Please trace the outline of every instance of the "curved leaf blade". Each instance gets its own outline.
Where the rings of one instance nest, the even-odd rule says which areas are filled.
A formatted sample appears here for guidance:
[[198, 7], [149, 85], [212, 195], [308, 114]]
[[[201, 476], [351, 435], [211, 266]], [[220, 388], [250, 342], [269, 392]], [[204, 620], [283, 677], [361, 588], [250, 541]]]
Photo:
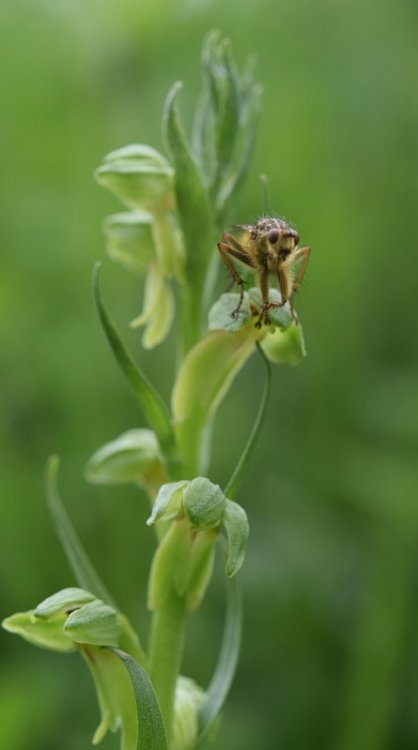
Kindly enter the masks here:
[[80, 586], [84, 589], [92, 593], [110, 605], [116, 607], [112, 597], [96, 571], [83, 547], [63, 505], [57, 489], [57, 475], [59, 464], [58, 456], [51, 456], [47, 463], [46, 478], [48, 505], [57, 534], [70, 566]]
[[93, 274], [93, 294], [99, 317], [108, 342], [119, 365], [139, 402], [150, 425], [155, 432], [162, 447], [169, 451], [173, 446], [173, 436], [168, 409], [163, 400], [143, 372], [133, 360], [123, 344], [114, 324], [109, 316], [101, 298], [99, 286], [99, 279], [100, 263], [96, 263]]
[[199, 722], [200, 730], [198, 742], [199, 748], [204, 741], [217, 718], [225, 701], [234, 677], [238, 661], [241, 641], [242, 619], [242, 600], [239, 580], [235, 577], [227, 579], [227, 611], [220, 653], [217, 665], [206, 695], [206, 699], [199, 713]]
[[264, 417], [269, 396], [271, 383], [271, 366], [260, 345], [257, 343], [257, 348], [265, 364], [266, 370], [266, 380], [255, 421], [250, 435], [233, 473], [224, 490], [225, 495], [232, 500], [236, 495], [248, 466], [260, 432]]
[[142, 666], [130, 656], [121, 650], [113, 648], [112, 651], [120, 658], [127, 670], [133, 687], [137, 709], [138, 729], [137, 750], [168, 750], [168, 745], [166, 729], [158, 700], [151, 682], [146, 672]]

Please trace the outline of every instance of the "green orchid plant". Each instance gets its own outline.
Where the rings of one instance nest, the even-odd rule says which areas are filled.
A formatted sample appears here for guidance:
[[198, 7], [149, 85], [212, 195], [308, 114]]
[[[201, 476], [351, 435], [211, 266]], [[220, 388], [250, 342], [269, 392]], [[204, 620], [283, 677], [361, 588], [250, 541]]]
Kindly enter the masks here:
[[[152, 613], [149, 647], [145, 653], [137, 633], [118, 607], [87, 556], [57, 491], [58, 459], [50, 458], [47, 474], [48, 499], [52, 517], [78, 586], [61, 590], [28, 611], [11, 615], [2, 626], [38, 646], [66, 653], [78, 652], [86, 663], [96, 687], [101, 719], [92, 741], [96, 745], [109, 730], [121, 729], [121, 750], [193, 750], [202, 745], [213, 728], [231, 685], [239, 655], [241, 624], [241, 598], [237, 574], [243, 563], [249, 528], [246, 512], [235, 500], [262, 423], [270, 385], [270, 362], [295, 365], [305, 356], [302, 329], [288, 303], [272, 309], [267, 326], [258, 322], [263, 299], [257, 287], [246, 290], [237, 314], [238, 294], [227, 293], [212, 301], [218, 261], [216, 245], [247, 172], [255, 140], [260, 108], [261, 87], [255, 83], [251, 63], [240, 75], [232, 57], [229, 42], [214, 32], [206, 40], [202, 55], [203, 85], [196, 109], [192, 138], [187, 139], [176, 103], [181, 84], [175, 84], [167, 96], [162, 124], [168, 157], [145, 145], [131, 145], [108, 154], [95, 173], [97, 181], [116, 195], [126, 209], [105, 219], [104, 226], [108, 256], [131, 272], [145, 278], [143, 311], [130, 325], [143, 327], [143, 348], [155, 347], [169, 335], [175, 316], [177, 320], [178, 355], [170, 408], [127, 350], [104, 305], [99, 286], [99, 265], [94, 270], [93, 290], [99, 318], [110, 347], [137, 400], [148, 426], [125, 432], [99, 449], [87, 462], [86, 477], [89, 482], [117, 485], [133, 482], [148, 494], [151, 510], [147, 525], [155, 527], [157, 544], [151, 566], [148, 589], [148, 606]], [[255, 424], [227, 485], [223, 489], [206, 476], [210, 459], [211, 427], [218, 407], [247, 359], [257, 351], [267, 375]], [[227, 602], [223, 641], [212, 681], [205, 689], [181, 674], [185, 621], [201, 604], [210, 580], [217, 552], [224, 557]], [[278, 290], [270, 290], [271, 302], [281, 301]]]

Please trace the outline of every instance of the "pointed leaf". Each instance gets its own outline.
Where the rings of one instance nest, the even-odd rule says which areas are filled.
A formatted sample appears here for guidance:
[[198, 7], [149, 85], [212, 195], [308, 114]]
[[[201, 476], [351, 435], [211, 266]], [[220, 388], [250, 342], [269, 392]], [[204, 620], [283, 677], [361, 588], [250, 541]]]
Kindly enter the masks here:
[[81, 587], [94, 594], [111, 605], [114, 605], [113, 599], [98, 575], [82, 546], [80, 541], [60, 499], [57, 489], [57, 474], [59, 463], [57, 456], [53, 456], [49, 460], [47, 466], [47, 490], [49, 507], [56, 531], [71, 568]]
[[216, 720], [221, 710], [233, 680], [237, 665], [240, 648], [242, 619], [242, 612], [241, 593], [238, 578], [227, 578], [227, 611], [220, 652], [217, 666], [206, 695], [206, 699], [200, 711], [199, 720], [200, 731], [198, 745], [200, 748]]
[[173, 438], [168, 410], [161, 397], [141, 370], [133, 361], [125, 348], [113, 323], [109, 317], [101, 299], [99, 287], [99, 274], [100, 264], [95, 265], [93, 279], [93, 288], [95, 301], [102, 326], [112, 350], [118, 363], [125, 375], [143, 409], [148, 422], [155, 432], [163, 448], [172, 447]]
[[122, 651], [113, 648], [113, 651], [123, 662], [129, 674], [134, 692], [137, 711], [138, 733], [137, 750], [168, 750], [167, 736], [164, 721], [156, 694], [149, 678], [143, 667], [130, 656]]
[[271, 382], [271, 368], [269, 362], [264, 354], [260, 344], [257, 343], [257, 348], [266, 366], [266, 380], [256, 417], [252, 430], [239, 460], [230, 479], [227, 484], [224, 491], [226, 496], [231, 499], [235, 497], [247, 469], [258, 438], [264, 418], [269, 397]]

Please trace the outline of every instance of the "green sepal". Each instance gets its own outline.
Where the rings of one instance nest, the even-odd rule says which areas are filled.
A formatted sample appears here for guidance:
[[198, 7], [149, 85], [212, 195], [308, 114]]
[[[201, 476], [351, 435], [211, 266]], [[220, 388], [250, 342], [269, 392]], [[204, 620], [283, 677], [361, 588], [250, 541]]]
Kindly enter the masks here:
[[151, 481], [158, 478], [163, 478], [165, 474], [164, 464], [158, 442], [154, 432], [146, 429], [133, 429], [124, 433], [114, 440], [107, 443], [97, 450], [89, 460], [85, 469], [85, 476], [88, 481], [97, 484], [120, 484], [132, 482], [138, 483]]
[[80, 588], [73, 587], [69, 587], [58, 592], [52, 595], [38, 604], [34, 611], [34, 615], [38, 618], [43, 619], [49, 619], [58, 614], [65, 614], [69, 611], [82, 606], [96, 599], [93, 594]]
[[156, 204], [164, 203], [168, 207], [174, 205], [173, 181], [173, 170], [163, 156], [153, 149], [138, 144], [126, 147], [112, 152], [105, 157], [103, 163], [95, 172], [95, 177], [98, 183], [117, 196], [128, 208], [137, 209], [150, 209]]
[[57, 474], [60, 460], [55, 456], [51, 456], [47, 464], [46, 475], [46, 483], [49, 508], [56, 532], [70, 566], [80, 586], [89, 591], [99, 598], [114, 606], [114, 601], [95, 569], [83, 547], [61, 500], [57, 487]]
[[261, 346], [269, 360], [275, 363], [295, 365], [300, 363], [306, 355], [306, 351], [301, 323], [293, 323], [287, 330], [283, 331], [279, 329], [268, 335], [261, 341]]
[[185, 513], [192, 527], [197, 530], [208, 529], [215, 527], [219, 524], [223, 516], [226, 503], [226, 499], [220, 487], [204, 477], [197, 477], [190, 482], [185, 491], [183, 497], [183, 504]]
[[25, 640], [33, 645], [50, 650], [61, 652], [71, 652], [76, 650], [76, 646], [72, 640], [66, 635], [63, 629], [66, 617], [65, 613], [59, 613], [52, 618], [46, 619], [36, 617], [33, 610], [25, 612], [16, 613], [3, 620], [2, 627], [9, 632], [19, 635]]
[[227, 499], [222, 524], [225, 530], [227, 538], [227, 556], [225, 572], [227, 576], [232, 577], [238, 572], [242, 565], [245, 555], [245, 549], [249, 534], [249, 525], [247, 516], [245, 510], [238, 504], [233, 501]]
[[94, 267], [93, 282], [93, 289], [95, 301], [101, 323], [109, 344], [119, 365], [139, 402], [150, 425], [156, 434], [160, 444], [164, 450], [171, 451], [173, 447], [173, 437], [169, 413], [167, 408], [161, 397], [139, 367], [134, 362], [121, 341], [120, 337], [103, 304], [100, 293], [99, 284], [99, 272], [100, 266], [98, 262]]
[[73, 611], [67, 618], [64, 625], [64, 632], [77, 643], [87, 644], [101, 646], [118, 646], [122, 629], [116, 610], [103, 602], [97, 599]]
[[205, 428], [228, 390], [237, 374], [255, 349], [255, 339], [254, 330], [249, 323], [250, 328], [246, 328], [233, 335], [225, 331], [211, 332], [188, 353], [179, 370], [172, 394], [172, 406], [178, 443], [188, 474], [197, 474], [200, 470], [203, 449], [202, 440]]
[[134, 274], [142, 276], [145, 272], [149, 263], [155, 255], [155, 249], [152, 230], [153, 218], [151, 212], [136, 210], [110, 215], [103, 221], [103, 229], [106, 241], [106, 249], [110, 258], [118, 263]]
[[[294, 323], [294, 319], [292, 313], [289, 302], [286, 302], [282, 307], [271, 307], [268, 312], [270, 322], [270, 326], [278, 327], [284, 330], [290, 327]], [[249, 291], [249, 299], [252, 304], [256, 306], [257, 310], [261, 311], [263, 302], [261, 293], [259, 289], [253, 286]], [[269, 301], [276, 304], [281, 304], [282, 298], [279, 290], [273, 287], [269, 289]]]
[[182, 480], [177, 482], [164, 484], [160, 488], [156, 497], [151, 514], [147, 521], [147, 525], [151, 525], [159, 520], [171, 520], [177, 517], [181, 508], [183, 493], [184, 488], [188, 485], [188, 480]]
[[225, 293], [214, 303], [209, 312], [208, 321], [208, 327], [210, 331], [222, 330], [233, 333], [245, 328], [251, 318], [250, 301], [249, 295], [245, 292], [241, 306], [237, 313], [235, 313], [239, 302], [239, 295], [235, 293]]

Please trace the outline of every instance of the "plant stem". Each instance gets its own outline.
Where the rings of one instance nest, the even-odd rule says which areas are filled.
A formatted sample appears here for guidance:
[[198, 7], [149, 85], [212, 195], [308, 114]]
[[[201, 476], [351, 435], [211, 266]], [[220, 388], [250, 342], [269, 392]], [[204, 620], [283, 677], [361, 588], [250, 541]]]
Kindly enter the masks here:
[[183, 647], [184, 628], [186, 616], [184, 598], [179, 597], [172, 589], [158, 610], [154, 612], [151, 630], [149, 661], [149, 671], [151, 680], [157, 693], [161, 709], [165, 720], [167, 735], [170, 739], [173, 717], [176, 680], [179, 673]]

